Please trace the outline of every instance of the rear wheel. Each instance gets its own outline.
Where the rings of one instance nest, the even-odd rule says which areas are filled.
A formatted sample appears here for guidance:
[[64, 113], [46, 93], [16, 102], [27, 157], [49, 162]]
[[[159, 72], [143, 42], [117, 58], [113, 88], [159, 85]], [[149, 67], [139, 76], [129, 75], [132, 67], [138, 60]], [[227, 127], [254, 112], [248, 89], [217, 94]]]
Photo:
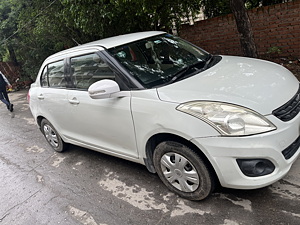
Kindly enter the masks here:
[[184, 145], [176, 142], [170, 141], [159, 143], [154, 152], [153, 159], [155, 168], [160, 178], [163, 182], [169, 189], [177, 194], [182, 197], [191, 200], [201, 200], [207, 197], [213, 190], [214, 186], [214, 182], [213, 175], [199, 155], [191, 149]]
[[53, 126], [48, 120], [44, 119], [43, 119], [41, 123], [41, 130], [45, 137], [47, 141], [55, 151], [60, 152], [64, 151], [67, 147], [67, 144], [63, 142], [63, 141], [58, 133]]

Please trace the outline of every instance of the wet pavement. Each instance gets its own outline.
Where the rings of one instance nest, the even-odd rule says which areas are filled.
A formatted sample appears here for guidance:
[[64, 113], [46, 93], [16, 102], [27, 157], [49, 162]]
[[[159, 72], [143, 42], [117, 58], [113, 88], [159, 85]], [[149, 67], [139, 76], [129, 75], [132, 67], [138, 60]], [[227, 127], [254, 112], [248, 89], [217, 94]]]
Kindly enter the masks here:
[[89, 225], [146, 224], [156, 225], [169, 224], [218, 224], [225, 225], [248, 224], [300, 224], [300, 158], [296, 161], [288, 175], [278, 182], [268, 187], [256, 190], [247, 191], [220, 188], [210, 197], [203, 201], [195, 202], [182, 199], [168, 191], [156, 175], [149, 173], [144, 166], [79, 147], [71, 145], [65, 153], [55, 153], [47, 143], [32, 118], [26, 98], [26, 90], [8, 94], [15, 105], [15, 114], [13, 115], [7, 111], [5, 105], [0, 102], [0, 194], [1, 198], [0, 211], [0, 225], [33, 225], [66, 224], [75, 225], [85, 224]]

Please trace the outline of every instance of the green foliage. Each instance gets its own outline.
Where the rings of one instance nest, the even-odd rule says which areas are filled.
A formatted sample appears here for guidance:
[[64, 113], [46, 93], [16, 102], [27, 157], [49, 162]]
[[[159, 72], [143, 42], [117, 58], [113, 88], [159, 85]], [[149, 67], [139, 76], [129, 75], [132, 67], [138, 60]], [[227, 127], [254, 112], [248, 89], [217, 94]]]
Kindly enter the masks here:
[[[202, 0], [202, 6], [204, 10], [204, 13], [207, 18], [210, 18], [231, 13], [230, 6], [230, 0]], [[246, 8], [249, 9], [255, 8], [261, 6], [266, 6], [281, 3], [292, 1], [295, 1], [293, 0], [244, 0]]]
[[275, 46], [271, 47], [270, 47], [267, 52], [267, 54], [272, 55], [276, 54], [280, 54], [282, 52], [281, 47]]
[[93, 37], [105, 37], [132, 32], [151, 30], [171, 30], [173, 26], [178, 26], [180, 23], [182, 18], [186, 18], [190, 15], [194, 15], [200, 11], [200, 0], [60, 0], [64, 6], [63, 15], [69, 27], [73, 27]]
[[16, 0], [2, 0], [0, 4], [0, 55], [3, 61], [4, 60], [8, 60], [17, 63], [15, 57], [13, 49], [13, 46], [16, 41], [16, 39], [12, 39], [9, 43], [8, 39], [14, 35], [17, 28], [17, 24], [16, 19], [19, 8], [18, 1]]
[[22, 64], [24, 72], [33, 78], [35, 77], [41, 64], [46, 57], [50, 55], [67, 47], [73, 46], [73, 42], [69, 37], [70, 33], [64, 24], [65, 24], [59, 12], [63, 8], [59, 1], [53, 1], [49, 3], [48, 1], [31, 0], [23, 3], [23, 7], [18, 18], [18, 25], [20, 41], [18, 44], [17, 55]]
[[204, 8], [204, 13], [206, 17], [210, 18], [214, 17], [231, 13], [230, 4], [229, 5], [229, 0], [203, 0], [202, 2], [203, 10]]
[[[183, 19], [190, 18], [194, 18], [200, 11], [201, 6], [204, 6], [204, 13], [209, 17], [230, 13], [229, 6], [229, 0], [45, 0], [0, 0], [0, 60], [4, 60], [11, 61], [22, 66], [24, 72], [23, 76], [35, 77], [41, 64], [46, 57], [58, 51], [80, 44], [102, 38], [131, 32], [135, 32], [149, 30], [162, 30], [170, 32], [172, 28], [179, 28]], [[259, 5], [274, 2], [278, 3], [286, 0], [246, 0], [247, 7], [251, 8]]]
[[0, 49], [0, 54], [4, 57], [9, 48], [9, 55], [16, 55], [16, 60], [21, 63], [24, 72], [34, 79], [42, 62], [46, 57], [56, 52], [72, 46], [101, 38], [125, 33], [149, 30], [164, 30], [169, 31], [174, 27], [181, 25], [181, 19], [195, 15], [200, 11], [200, 0], [47, 0], [2, 0], [0, 3], [0, 41], [2, 41]]

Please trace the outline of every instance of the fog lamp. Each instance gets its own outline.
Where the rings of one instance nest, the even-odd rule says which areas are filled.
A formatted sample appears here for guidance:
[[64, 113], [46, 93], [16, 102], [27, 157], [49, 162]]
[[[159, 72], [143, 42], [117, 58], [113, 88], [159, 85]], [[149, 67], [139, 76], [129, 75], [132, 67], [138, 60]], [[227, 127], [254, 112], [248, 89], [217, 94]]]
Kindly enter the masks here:
[[237, 159], [237, 162], [240, 168], [244, 175], [251, 177], [255, 177], [262, 176], [269, 174], [270, 174], [275, 170], [275, 166], [274, 165], [270, 160], [264, 159]]

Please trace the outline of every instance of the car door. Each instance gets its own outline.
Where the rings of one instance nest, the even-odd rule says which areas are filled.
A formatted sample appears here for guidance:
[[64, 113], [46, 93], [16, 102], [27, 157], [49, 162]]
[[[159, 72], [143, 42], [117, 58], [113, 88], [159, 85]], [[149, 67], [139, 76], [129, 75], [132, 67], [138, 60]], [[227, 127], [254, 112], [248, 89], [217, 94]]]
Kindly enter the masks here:
[[36, 98], [38, 115], [41, 115], [49, 121], [56, 129], [60, 134], [64, 133], [65, 124], [68, 122], [68, 117], [65, 111], [65, 106], [68, 100], [67, 97], [67, 92], [66, 86], [65, 73], [64, 60], [58, 60], [58, 61], [47, 64], [43, 69], [42, 73], [40, 77], [40, 85], [37, 89], [35, 94]]
[[136, 146], [134, 129], [130, 106], [131, 97], [99, 99], [92, 99], [88, 94], [88, 87], [93, 83], [102, 79], [110, 79], [115, 80], [115, 74], [110, 68], [107, 63], [100, 58], [96, 53], [90, 53], [70, 58], [71, 78], [75, 89], [68, 91], [68, 113], [69, 117], [68, 130], [68, 138], [77, 144], [82, 146], [91, 147], [96, 150], [105, 151], [124, 156], [138, 158]]

